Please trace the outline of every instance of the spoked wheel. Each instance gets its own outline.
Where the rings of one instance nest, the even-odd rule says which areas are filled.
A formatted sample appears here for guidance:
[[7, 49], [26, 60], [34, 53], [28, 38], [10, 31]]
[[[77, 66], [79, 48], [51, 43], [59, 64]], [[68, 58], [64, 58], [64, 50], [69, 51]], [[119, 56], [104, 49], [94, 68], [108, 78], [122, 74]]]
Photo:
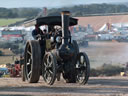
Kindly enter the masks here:
[[50, 52], [49, 52], [45, 54], [43, 59], [42, 70], [42, 75], [43, 77], [45, 82], [49, 85], [53, 85], [54, 81], [55, 83], [56, 75], [56, 66], [57, 62], [55, 56]]
[[24, 65], [25, 70], [25, 74], [26, 80], [30, 83], [37, 83], [39, 81], [40, 73], [41, 58], [41, 54], [39, 42], [34, 40], [30, 41], [28, 41], [26, 45], [25, 51], [24, 55], [25, 53], [24, 58], [25, 63], [24, 61], [25, 64]]
[[79, 53], [77, 58], [76, 71], [76, 79], [79, 84], [84, 84], [82, 85], [86, 84], [89, 78], [90, 70], [90, 65], [88, 57], [85, 53]]

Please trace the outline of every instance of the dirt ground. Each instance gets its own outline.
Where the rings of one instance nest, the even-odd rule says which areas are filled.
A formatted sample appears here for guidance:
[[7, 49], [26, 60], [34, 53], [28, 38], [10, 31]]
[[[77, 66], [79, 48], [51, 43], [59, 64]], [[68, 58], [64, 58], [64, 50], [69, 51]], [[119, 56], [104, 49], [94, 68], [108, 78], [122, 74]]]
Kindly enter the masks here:
[[40, 83], [36, 83], [30, 84], [26, 82], [22, 82], [21, 79], [22, 78], [0, 78], [0, 96], [128, 96], [128, 77], [90, 77], [88, 84], [84, 85], [74, 84], [72, 83], [68, 84], [63, 81], [64, 80], [58, 81], [56, 81], [54, 85], [50, 86], [46, 85], [43, 81], [41, 77], [41, 80], [38, 82]]

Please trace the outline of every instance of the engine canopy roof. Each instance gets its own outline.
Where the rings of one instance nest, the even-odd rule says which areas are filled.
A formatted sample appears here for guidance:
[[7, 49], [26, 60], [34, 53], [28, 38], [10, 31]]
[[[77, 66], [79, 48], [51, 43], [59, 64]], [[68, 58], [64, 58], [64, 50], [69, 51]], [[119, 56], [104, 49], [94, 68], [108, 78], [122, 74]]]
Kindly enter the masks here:
[[[36, 24], [40, 26], [43, 25], [57, 25], [61, 26], [62, 24], [61, 16], [49, 16], [45, 17], [41, 17], [36, 19]], [[78, 24], [78, 19], [77, 19], [70, 17], [69, 21], [70, 19], [69, 23], [69, 26], [73, 26]]]

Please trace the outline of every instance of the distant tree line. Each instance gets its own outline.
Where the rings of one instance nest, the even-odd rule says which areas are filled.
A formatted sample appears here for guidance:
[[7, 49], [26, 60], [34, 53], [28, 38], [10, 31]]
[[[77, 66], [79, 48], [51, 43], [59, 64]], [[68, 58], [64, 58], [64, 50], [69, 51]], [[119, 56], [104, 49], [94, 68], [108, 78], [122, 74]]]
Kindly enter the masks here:
[[117, 13], [128, 12], [128, 7], [127, 6], [122, 4], [122, 5], [107, 4], [103, 3], [104, 4], [95, 4], [85, 5], [81, 5], [70, 7], [66, 7], [55, 9], [56, 8], [52, 9], [51, 8], [48, 12], [48, 15], [52, 16], [53, 15], [60, 15], [60, 12], [64, 10], [67, 10], [71, 12], [72, 16], [86, 16], [90, 14], [95, 14], [110, 13]]
[[0, 18], [26, 18], [33, 17], [37, 16], [37, 14], [42, 10], [39, 8], [8, 8], [10, 9], [6, 8], [0, 8]]
[[[128, 6], [122, 4], [120, 5], [108, 4], [102, 3], [104, 4], [98, 4], [82, 5], [78, 5], [70, 7], [57, 8], [53, 8], [48, 10], [47, 15], [51, 16], [56, 15], [60, 15], [60, 12], [66, 10], [71, 12], [72, 16], [86, 16], [90, 14], [95, 14], [110, 13], [117, 13], [128, 12]], [[42, 13], [41, 15], [43, 16], [43, 10], [40, 8], [8, 8], [10, 9], [4, 8], [0, 8], [0, 18], [29, 18], [36, 17], [41, 11]]]

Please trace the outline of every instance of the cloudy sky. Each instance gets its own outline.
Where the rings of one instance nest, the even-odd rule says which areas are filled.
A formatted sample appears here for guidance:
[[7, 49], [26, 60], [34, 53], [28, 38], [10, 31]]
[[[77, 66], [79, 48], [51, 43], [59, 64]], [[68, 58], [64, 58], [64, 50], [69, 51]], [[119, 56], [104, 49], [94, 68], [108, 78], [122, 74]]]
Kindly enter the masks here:
[[57, 7], [68, 6], [81, 4], [85, 4], [98, 3], [115, 3], [124, 2], [128, 2], [128, 0], [0, 0], [0, 7], [12, 8], [23, 7], [46, 7], [50, 8]]

